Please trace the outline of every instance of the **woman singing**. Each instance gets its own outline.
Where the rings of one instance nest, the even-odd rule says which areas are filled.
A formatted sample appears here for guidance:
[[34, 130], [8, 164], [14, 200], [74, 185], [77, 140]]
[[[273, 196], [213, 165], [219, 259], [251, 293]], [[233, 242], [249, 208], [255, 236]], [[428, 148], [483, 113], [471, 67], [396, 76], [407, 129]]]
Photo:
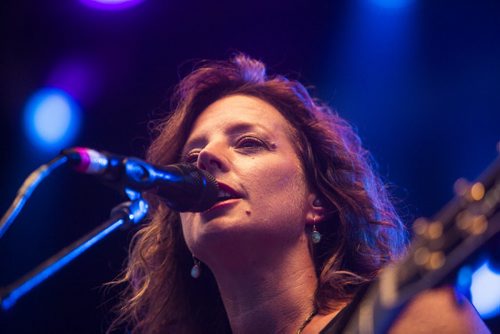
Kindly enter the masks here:
[[[328, 107], [311, 98], [303, 85], [280, 76], [267, 76], [263, 63], [241, 54], [229, 61], [206, 63], [181, 81], [176, 92], [173, 112], [158, 127], [158, 135], [148, 150], [148, 161], [160, 166], [181, 162], [190, 163], [211, 173], [219, 183], [219, 202], [202, 213], [179, 213], [172, 211], [158, 199], [153, 199], [151, 221], [135, 235], [126, 272], [122, 281], [129, 285], [117, 322], [125, 322], [132, 333], [308, 333], [331, 332], [341, 317], [347, 316], [348, 305], [357, 292], [375, 278], [384, 265], [401, 257], [405, 250], [407, 233], [390, 200], [384, 185], [371, 166], [369, 153], [362, 147], [358, 137], [346, 122]], [[391, 328], [391, 333], [433, 332], [438, 333], [467, 333], [487, 331], [469, 303], [457, 306], [452, 289], [441, 289], [418, 296]]]

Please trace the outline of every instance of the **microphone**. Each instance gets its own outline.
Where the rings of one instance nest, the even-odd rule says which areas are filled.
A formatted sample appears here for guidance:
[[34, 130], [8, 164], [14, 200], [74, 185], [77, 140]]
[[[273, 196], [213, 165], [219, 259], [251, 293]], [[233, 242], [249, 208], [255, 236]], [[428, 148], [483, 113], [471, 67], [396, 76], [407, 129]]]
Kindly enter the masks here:
[[63, 155], [67, 156], [76, 171], [80, 173], [98, 175], [109, 185], [123, 189], [131, 189], [139, 191], [154, 190], [158, 196], [162, 197], [170, 208], [176, 211], [183, 212], [189, 211], [194, 212], [200, 212], [208, 209], [217, 202], [218, 188], [217, 182], [211, 174], [190, 164], [175, 164], [162, 167], [157, 167], [137, 158], [121, 156], [97, 151], [89, 148], [76, 147], [61, 151]]

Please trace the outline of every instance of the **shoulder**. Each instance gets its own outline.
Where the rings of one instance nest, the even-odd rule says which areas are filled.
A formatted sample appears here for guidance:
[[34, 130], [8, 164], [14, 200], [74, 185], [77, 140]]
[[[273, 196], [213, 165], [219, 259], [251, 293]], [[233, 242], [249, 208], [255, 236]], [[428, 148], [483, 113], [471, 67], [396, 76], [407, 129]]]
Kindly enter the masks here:
[[391, 328], [389, 334], [416, 333], [451, 333], [455, 334], [466, 333], [490, 333], [490, 332], [473, 307], [466, 298], [457, 295], [455, 291], [452, 287], [445, 287], [427, 291], [417, 296], [406, 308]]

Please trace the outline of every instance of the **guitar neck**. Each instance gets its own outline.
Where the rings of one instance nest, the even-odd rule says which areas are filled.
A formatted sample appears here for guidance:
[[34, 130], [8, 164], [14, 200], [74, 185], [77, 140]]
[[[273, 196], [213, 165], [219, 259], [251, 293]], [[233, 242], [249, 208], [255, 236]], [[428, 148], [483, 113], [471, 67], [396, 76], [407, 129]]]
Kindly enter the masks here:
[[323, 333], [374, 334], [387, 333], [391, 325], [410, 300], [421, 292], [443, 284], [468, 260], [491, 240], [500, 233], [500, 158], [499, 156], [473, 184], [462, 181], [457, 190], [457, 196], [438, 212], [432, 220], [419, 219], [414, 223], [415, 237], [405, 258], [401, 261], [385, 268], [374, 282], [364, 291], [360, 291], [349, 307], [355, 309], [351, 316], [342, 321], [334, 331], [328, 331]]

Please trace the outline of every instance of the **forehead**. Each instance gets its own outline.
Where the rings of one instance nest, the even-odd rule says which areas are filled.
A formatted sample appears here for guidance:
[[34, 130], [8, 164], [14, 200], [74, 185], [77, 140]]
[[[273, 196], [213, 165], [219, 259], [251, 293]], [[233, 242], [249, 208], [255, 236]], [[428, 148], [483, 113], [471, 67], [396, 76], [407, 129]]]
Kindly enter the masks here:
[[255, 129], [264, 131], [276, 136], [282, 134], [291, 139], [293, 132], [292, 127], [280, 112], [270, 104], [258, 98], [244, 95], [232, 95], [218, 100], [211, 104], [199, 114], [192, 127], [188, 138], [188, 142], [201, 136], [206, 136], [215, 132], [242, 131]]

